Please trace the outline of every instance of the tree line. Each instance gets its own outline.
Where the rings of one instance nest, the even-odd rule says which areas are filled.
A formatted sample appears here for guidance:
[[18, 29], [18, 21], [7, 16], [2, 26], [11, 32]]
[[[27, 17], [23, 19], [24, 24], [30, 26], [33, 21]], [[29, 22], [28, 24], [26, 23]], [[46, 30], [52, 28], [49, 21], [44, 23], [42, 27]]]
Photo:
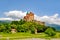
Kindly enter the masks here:
[[22, 19], [19, 21], [13, 21], [9, 23], [1, 23], [0, 26], [0, 32], [9, 33], [11, 33], [11, 29], [16, 29], [17, 32], [28, 32], [34, 34], [40, 33], [43, 32], [51, 36], [55, 35], [55, 30], [56, 32], [55, 28], [49, 26], [41, 25], [35, 22], [30, 21], [30, 22], [25, 21]]

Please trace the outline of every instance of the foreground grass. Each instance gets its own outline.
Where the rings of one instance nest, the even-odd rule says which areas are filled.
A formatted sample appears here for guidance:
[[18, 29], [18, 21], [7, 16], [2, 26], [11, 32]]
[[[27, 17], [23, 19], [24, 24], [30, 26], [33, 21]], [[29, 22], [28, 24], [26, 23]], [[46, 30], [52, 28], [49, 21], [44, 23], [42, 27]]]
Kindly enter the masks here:
[[[34, 34], [28, 33], [23, 33], [19, 32], [21, 33], [13, 33], [15, 34], [9, 33], [0, 33], [0, 40], [7, 40], [11, 39], [9, 40], [18, 39], [31, 38], [43, 38], [48, 39], [46, 38], [52, 38], [52, 37], [49, 37], [47, 34], [43, 33]], [[53, 36], [53, 38], [59, 38], [60, 38], [60, 33], [57, 32], [55, 36]]]
[[9, 39], [18, 39], [29, 38], [47, 38], [46, 34], [47, 35], [48, 34], [42, 33], [37, 34], [25, 33], [13, 33], [15, 34], [7, 33], [0, 33], [0, 39], [4, 39], [2, 40]]
[[15, 34], [9, 33], [0, 33], [0, 36], [3, 37], [9, 37], [14, 38], [12, 37], [17, 38], [43, 38], [48, 34], [42, 33], [35, 34], [27, 33], [13, 33]]

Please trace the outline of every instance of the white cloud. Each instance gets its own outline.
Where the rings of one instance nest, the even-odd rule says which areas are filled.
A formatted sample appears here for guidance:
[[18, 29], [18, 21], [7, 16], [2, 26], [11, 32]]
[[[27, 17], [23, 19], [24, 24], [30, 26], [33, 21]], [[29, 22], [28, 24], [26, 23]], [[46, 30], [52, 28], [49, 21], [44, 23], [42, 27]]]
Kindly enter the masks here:
[[34, 15], [34, 19], [40, 21], [40, 17], [36, 15]]
[[56, 13], [56, 14], [50, 17], [54, 18], [58, 18], [59, 14]]
[[5, 15], [12, 18], [21, 19], [26, 15], [26, 12], [14, 10], [14, 11], [5, 12]]
[[[60, 18], [58, 18], [58, 15], [60, 14], [57, 13], [51, 16], [41, 16], [43, 17], [39, 16], [38, 17], [35, 13], [34, 18], [36, 20], [41, 21], [51, 24], [56, 24], [60, 25]], [[7, 17], [10, 17], [8, 18], [0, 18], [0, 20], [16, 20], [23, 19], [23, 18], [26, 14], [26, 12], [20, 11], [15, 10], [15, 11], [4, 12]]]
[[10, 18], [0, 18], [0, 20], [10, 20], [11, 21], [15, 19]]
[[60, 25], [60, 18], [58, 18], [58, 15], [60, 14], [56, 14], [52, 16], [45, 16], [39, 17], [41, 16], [34, 15], [36, 16], [35, 19], [36, 20], [37, 20], [40, 21], [38, 20], [51, 24], [55, 24]]

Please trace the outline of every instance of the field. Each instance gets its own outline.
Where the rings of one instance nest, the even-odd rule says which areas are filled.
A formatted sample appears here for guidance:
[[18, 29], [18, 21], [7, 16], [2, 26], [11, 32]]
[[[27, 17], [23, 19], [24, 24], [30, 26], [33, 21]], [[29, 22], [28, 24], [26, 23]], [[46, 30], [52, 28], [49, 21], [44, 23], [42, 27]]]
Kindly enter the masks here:
[[[0, 40], [15, 40], [16, 38], [16, 40], [20, 39], [31, 38], [43, 38], [41, 39], [45, 38], [43, 39], [49, 39], [53, 37], [49, 37], [47, 34], [43, 33], [34, 34], [26, 33], [13, 33], [15, 34], [7, 33], [0, 33]], [[60, 38], [60, 33], [56, 33], [56, 35], [52, 38]]]

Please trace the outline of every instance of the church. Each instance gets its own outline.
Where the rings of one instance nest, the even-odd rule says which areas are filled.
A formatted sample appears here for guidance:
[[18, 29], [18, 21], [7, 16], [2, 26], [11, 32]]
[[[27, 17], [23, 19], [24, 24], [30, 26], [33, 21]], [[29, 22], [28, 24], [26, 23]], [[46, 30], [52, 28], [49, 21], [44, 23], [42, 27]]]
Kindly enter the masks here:
[[30, 12], [25, 15], [27, 16], [24, 16], [24, 20], [27, 21], [33, 21], [34, 19], [34, 14], [31, 12]]
[[28, 14], [28, 11], [25, 17], [24, 15], [24, 20], [27, 21], [32, 21], [42, 25], [45, 25], [45, 22], [41, 22], [41, 21], [34, 20], [34, 13], [30, 12]]

